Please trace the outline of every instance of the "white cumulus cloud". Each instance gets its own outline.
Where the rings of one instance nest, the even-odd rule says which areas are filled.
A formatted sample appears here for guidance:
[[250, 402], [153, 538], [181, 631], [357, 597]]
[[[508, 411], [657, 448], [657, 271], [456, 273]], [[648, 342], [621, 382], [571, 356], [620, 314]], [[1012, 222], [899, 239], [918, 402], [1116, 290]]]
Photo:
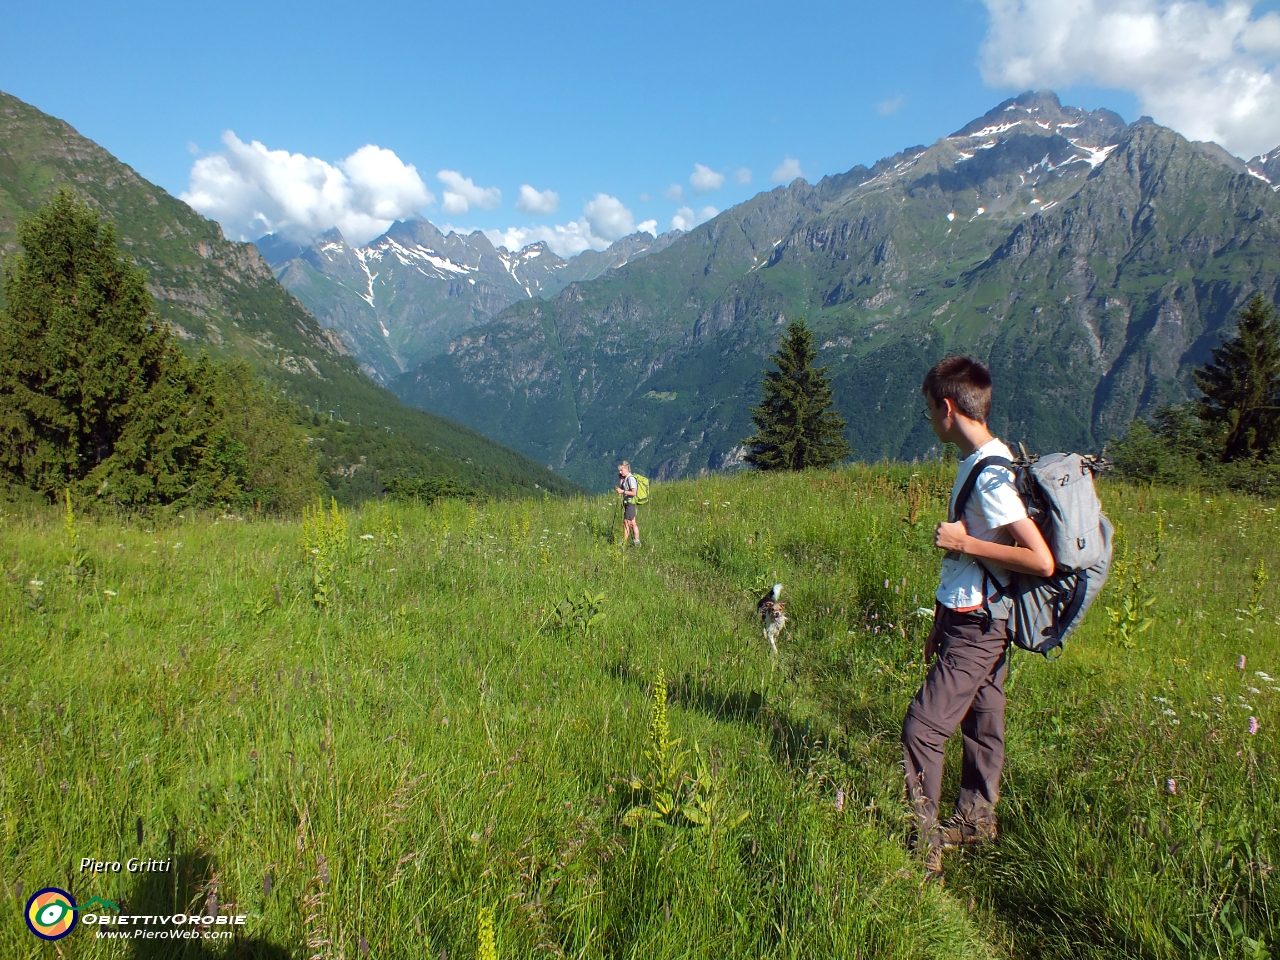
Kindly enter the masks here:
[[584, 205], [584, 216], [595, 234], [612, 242], [636, 231], [633, 214], [618, 198], [599, 192], [595, 197]]
[[442, 198], [442, 208], [447, 214], [456, 215], [466, 213], [472, 205], [487, 210], [496, 208], [501, 202], [501, 191], [495, 187], [481, 188], [470, 179], [453, 170], [442, 170], [437, 173], [437, 179], [446, 186]]
[[1280, 142], [1280, 14], [1272, 12], [1254, 16], [1252, 3], [1230, 2], [1218, 6], [1198, 0], [985, 0], [991, 20], [982, 49], [983, 77], [990, 85], [1021, 88], [1062, 85], [1083, 82], [1135, 92], [1144, 112], [1193, 139], [1212, 140], [1246, 157], [1267, 151]]
[[559, 203], [559, 196], [556, 192], [551, 190], [539, 191], [527, 183], [520, 187], [520, 194], [516, 202], [516, 208], [522, 212], [538, 214], [549, 214], [555, 212]]
[[696, 212], [689, 206], [683, 206], [677, 209], [671, 220], [669, 229], [687, 231], [700, 224], [716, 216], [719, 211], [713, 206], [708, 205], [703, 207]]
[[504, 246], [512, 252], [532, 243], [544, 240], [556, 254], [565, 258], [572, 257], [589, 249], [604, 250], [614, 241], [637, 231], [657, 235], [657, 221], [652, 219], [636, 224], [633, 213], [617, 198], [603, 193], [599, 193], [584, 205], [583, 216], [569, 223], [556, 225], [515, 226], [502, 230], [484, 230], [485, 234], [495, 246]]
[[672, 183], [664, 193], [665, 198], [673, 202], [682, 203], [685, 198], [683, 187], [679, 184]]
[[695, 163], [694, 172], [689, 176], [689, 181], [695, 192], [700, 193], [705, 193], [717, 190], [722, 186], [726, 178], [724, 174], [715, 171], [700, 163]]
[[746, 186], [752, 182], [752, 171], [748, 168], [742, 167], [737, 170], [735, 174], [735, 180], [737, 184]]
[[395, 219], [403, 219], [435, 200], [413, 165], [403, 163], [394, 152], [367, 144], [336, 164], [284, 150], [271, 150], [256, 140], [245, 144], [230, 130], [221, 137], [225, 150], [195, 160], [189, 176], [189, 188], [180, 197], [197, 211], [219, 222], [229, 237], [246, 241], [274, 231], [302, 243], [336, 226], [348, 241], [361, 245], [386, 230]]
[[802, 173], [799, 161], [794, 158], [788, 157], [773, 171], [771, 179], [774, 183], [788, 183], [798, 177], [802, 177]]

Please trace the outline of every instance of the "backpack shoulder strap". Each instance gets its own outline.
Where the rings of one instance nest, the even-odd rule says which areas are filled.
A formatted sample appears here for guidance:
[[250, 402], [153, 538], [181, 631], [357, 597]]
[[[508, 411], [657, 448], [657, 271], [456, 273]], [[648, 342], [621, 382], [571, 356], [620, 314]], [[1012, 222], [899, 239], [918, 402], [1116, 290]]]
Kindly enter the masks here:
[[998, 466], [1013, 470], [1015, 465], [1007, 458], [998, 456], [984, 457], [976, 463], [966, 478], [959, 491], [950, 512], [950, 522], [954, 522], [963, 515], [967, 502], [970, 497], [983, 470], [990, 466]]

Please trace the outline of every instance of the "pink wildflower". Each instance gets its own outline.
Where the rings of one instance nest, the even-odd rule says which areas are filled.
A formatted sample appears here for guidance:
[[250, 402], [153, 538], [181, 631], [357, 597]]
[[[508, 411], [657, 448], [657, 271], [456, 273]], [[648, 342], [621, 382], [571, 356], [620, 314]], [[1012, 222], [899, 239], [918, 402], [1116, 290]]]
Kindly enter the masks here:
[[1248, 733], [1251, 735], [1257, 735], [1259, 728], [1259, 723], [1256, 716], [1249, 716]]
[[1246, 667], [1246, 657], [1242, 653], [1239, 657], [1237, 665], [1237, 670], [1244, 671]]
[[835, 809], [837, 813], [842, 812], [844, 807], [845, 797], [844, 791], [842, 788], [837, 790], [835, 801]]
[[1169, 794], [1176, 795], [1177, 789], [1177, 784], [1175, 778], [1168, 778], [1166, 781], [1166, 789]]

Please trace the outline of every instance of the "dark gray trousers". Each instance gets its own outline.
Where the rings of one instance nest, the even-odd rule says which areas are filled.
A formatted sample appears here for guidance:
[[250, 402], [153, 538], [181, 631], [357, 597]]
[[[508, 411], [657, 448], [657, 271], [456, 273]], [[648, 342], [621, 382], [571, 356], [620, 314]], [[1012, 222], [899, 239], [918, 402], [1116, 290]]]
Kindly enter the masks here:
[[939, 649], [924, 683], [911, 702], [903, 724], [902, 739], [908, 798], [917, 817], [921, 844], [931, 841], [937, 829], [946, 743], [959, 725], [963, 736], [963, 764], [956, 813], [971, 821], [994, 819], [1004, 755], [1005, 680], [1007, 671], [1007, 620], [989, 620], [981, 613], [957, 613], [939, 605], [936, 612]]

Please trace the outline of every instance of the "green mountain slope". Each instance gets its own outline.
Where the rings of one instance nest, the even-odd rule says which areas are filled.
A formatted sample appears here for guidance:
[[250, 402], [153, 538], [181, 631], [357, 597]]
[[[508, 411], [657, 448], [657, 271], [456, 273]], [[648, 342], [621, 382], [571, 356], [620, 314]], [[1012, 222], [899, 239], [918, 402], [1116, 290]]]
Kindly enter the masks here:
[[1034, 448], [1096, 448], [1134, 414], [1187, 395], [1189, 369], [1202, 359], [1243, 300], [1258, 290], [1274, 298], [1280, 283], [1280, 198], [1258, 174], [1214, 145], [1193, 143], [1145, 119], [1128, 126], [1115, 113], [1064, 108], [1053, 94], [1023, 94], [944, 139], [810, 185], [800, 180], [732, 208], [655, 254], [541, 303], [520, 304], [455, 339], [446, 351], [395, 384], [405, 402], [456, 418], [590, 485], [603, 485], [607, 461], [623, 455], [659, 478], [737, 465], [762, 369], [786, 318], [804, 314], [817, 332], [859, 457], [926, 455], [936, 442], [918, 415], [918, 386], [927, 367], [947, 352], [968, 351], [989, 361], [1000, 379], [993, 428]]
[[372, 494], [396, 473], [443, 474], [493, 494], [548, 489], [561, 494], [575, 488], [540, 465], [459, 425], [402, 405], [393, 395], [364, 378], [337, 335], [325, 330], [277, 281], [254, 245], [225, 241], [218, 225], [201, 217], [63, 122], [0, 92], [0, 261], [17, 251], [16, 227], [20, 217], [37, 209], [60, 185], [67, 185], [114, 221], [122, 245], [147, 273], [159, 316], [168, 322], [189, 351], [244, 359], [282, 395], [310, 408], [311, 432], [324, 474], [334, 491], [345, 498]]

